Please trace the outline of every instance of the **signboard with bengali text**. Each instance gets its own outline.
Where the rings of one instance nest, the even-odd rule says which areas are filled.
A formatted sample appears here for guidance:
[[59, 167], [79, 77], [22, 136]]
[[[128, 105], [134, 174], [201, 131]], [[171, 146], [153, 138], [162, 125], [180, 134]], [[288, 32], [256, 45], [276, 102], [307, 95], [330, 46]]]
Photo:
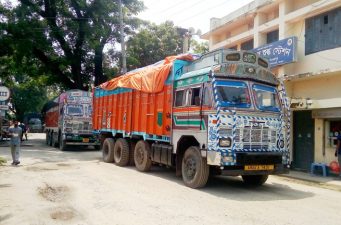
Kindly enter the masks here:
[[272, 68], [276, 66], [294, 62], [297, 61], [296, 55], [297, 47], [297, 36], [296, 38], [295, 36], [284, 39], [268, 44], [262, 46], [254, 49], [252, 50], [262, 57], [266, 58], [269, 62], [270, 67]]

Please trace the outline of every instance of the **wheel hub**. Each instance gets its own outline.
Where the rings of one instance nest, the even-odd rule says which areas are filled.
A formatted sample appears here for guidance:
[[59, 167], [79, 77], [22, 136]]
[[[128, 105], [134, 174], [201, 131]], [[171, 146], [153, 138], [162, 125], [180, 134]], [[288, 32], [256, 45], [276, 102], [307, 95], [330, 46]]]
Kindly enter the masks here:
[[137, 156], [137, 160], [139, 164], [142, 164], [144, 159], [144, 154], [142, 149], [140, 147], [139, 150], [138, 148], [136, 152]]
[[185, 169], [187, 177], [191, 179], [195, 176], [196, 170], [196, 161], [192, 158], [188, 158], [185, 163]]

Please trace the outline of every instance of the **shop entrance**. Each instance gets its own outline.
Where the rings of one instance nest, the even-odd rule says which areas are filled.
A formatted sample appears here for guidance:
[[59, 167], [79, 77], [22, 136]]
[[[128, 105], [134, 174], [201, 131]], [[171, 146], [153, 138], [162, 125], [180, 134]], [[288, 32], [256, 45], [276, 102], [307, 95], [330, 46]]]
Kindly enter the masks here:
[[296, 169], [308, 171], [312, 162], [314, 161], [314, 120], [312, 117], [312, 111], [295, 111], [294, 114], [294, 118], [293, 125], [294, 123], [293, 136], [293, 167]]

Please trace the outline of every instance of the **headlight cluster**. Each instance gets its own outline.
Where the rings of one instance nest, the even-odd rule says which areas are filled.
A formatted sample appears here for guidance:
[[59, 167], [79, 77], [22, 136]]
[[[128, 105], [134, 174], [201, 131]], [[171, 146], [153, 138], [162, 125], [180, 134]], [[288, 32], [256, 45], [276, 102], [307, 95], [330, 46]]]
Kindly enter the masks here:
[[226, 138], [223, 138], [219, 139], [219, 146], [222, 147], [230, 147], [232, 145], [232, 141], [230, 137]]
[[281, 149], [284, 148], [284, 141], [282, 140], [278, 140], [277, 145], [277, 147]]
[[65, 128], [65, 132], [70, 133], [72, 132], [72, 128]]

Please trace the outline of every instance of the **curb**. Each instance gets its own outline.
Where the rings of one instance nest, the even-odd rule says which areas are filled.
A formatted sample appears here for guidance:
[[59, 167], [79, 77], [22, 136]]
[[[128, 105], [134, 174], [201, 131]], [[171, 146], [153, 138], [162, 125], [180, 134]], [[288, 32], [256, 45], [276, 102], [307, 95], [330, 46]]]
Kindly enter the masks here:
[[[306, 185], [319, 187], [332, 190], [341, 192], [341, 181], [337, 180], [323, 181], [319, 181], [311, 179], [298, 177], [283, 175], [276, 175], [279, 177], [298, 181], [298, 183]], [[327, 183], [331, 181], [333, 181], [340, 182], [340, 184]]]

